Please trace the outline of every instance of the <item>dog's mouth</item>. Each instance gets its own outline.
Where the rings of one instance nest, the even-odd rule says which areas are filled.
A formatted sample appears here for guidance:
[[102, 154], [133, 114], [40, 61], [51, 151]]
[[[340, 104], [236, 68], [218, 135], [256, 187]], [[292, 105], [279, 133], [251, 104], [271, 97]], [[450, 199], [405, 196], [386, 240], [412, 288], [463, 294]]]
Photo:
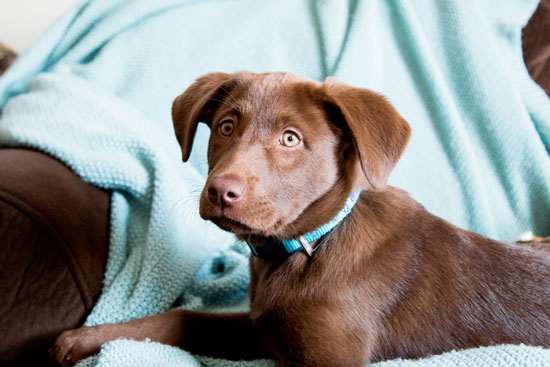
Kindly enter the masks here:
[[[278, 222], [274, 225], [271, 223], [273, 219], [264, 218], [261, 221], [259, 217], [249, 216], [245, 216], [242, 220], [240, 215], [238, 216], [231, 212], [231, 210], [215, 210], [209, 212], [207, 215], [203, 216], [203, 219], [209, 220], [225, 231], [232, 232], [240, 238], [244, 240], [250, 237], [269, 237], [274, 235], [276, 231]], [[268, 223], [262, 223], [264, 222], [270, 222]], [[245, 219], [252, 218], [249, 220]]]
[[242, 240], [246, 240], [249, 238], [279, 237], [286, 223], [287, 218], [275, 215], [276, 211], [274, 207], [265, 201], [252, 206], [241, 203], [235, 206], [222, 207], [212, 204], [204, 195], [201, 197], [200, 210], [200, 214], [203, 219], [211, 221], [223, 230], [233, 233]]
[[253, 228], [246, 224], [242, 223], [242, 222], [223, 215], [210, 218], [208, 219], [210, 220], [224, 230], [231, 232], [238, 235], [241, 234], [259, 234], [260, 230]]
[[257, 228], [255, 228], [236, 219], [234, 219], [224, 215], [213, 217], [208, 219], [225, 231], [231, 232], [240, 237], [245, 238], [249, 236], [261, 236], [265, 235], [265, 230]]

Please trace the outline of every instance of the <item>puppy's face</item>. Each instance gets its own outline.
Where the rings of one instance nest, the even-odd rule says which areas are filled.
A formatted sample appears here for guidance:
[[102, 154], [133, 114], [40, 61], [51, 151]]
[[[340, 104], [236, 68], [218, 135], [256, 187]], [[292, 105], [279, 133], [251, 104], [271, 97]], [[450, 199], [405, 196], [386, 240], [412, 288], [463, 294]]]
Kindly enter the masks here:
[[[275, 237], [281, 239], [293, 237], [313, 229], [326, 222], [339, 211], [347, 197], [356, 187], [373, 188], [382, 186], [408, 139], [408, 124], [395, 159], [378, 151], [380, 142], [375, 142], [361, 152], [357, 141], [361, 138], [361, 144], [369, 144], [368, 140], [379, 134], [355, 133], [357, 123], [348, 121], [354, 119], [357, 111], [384, 114], [384, 108], [374, 112], [361, 110], [362, 102], [345, 89], [358, 90], [341, 84], [313, 82], [288, 73], [255, 74], [243, 72], [235, 74], [210, 74], [198, 80], [174, 102], [173, 117], [177, 137], [182, 147], [184, 161], [188, 158], [196, 125], [200, 121], [207, 123], [211, 130], [208, 153], [209, 175], [200, 199], [200, 216], [252, 243], [254, 238]], [[383, 98], [367, 91], [372, 102], [388, 105]], [[366, 169], [362, 161], [368, 158], [370, 163]], [[374, 164], [375, 158], [384, 161]], [[390, 169], [381, 167], [390, 164]]]
[[[253, 234], [264, 236], [281, 236], [290, 231], [286, 228], [314, 201], [329, 191], [343, 174], [339, 169], [338, 157], [345, 147], [341, 130], [331, 123], [321, 104], [315, 101], [309, 90], [310, 82], [300, 83], [286, 75], [270, 74], [259, 78], [251, 78], [235, 85], [212, 111], [208, 122], [211, 129], [208, 157], [210, 173], [200, 199], [200, 214], [205, 219], [210, 219], [221, 227], [240, 235]], [[224, 200], [223, 195], [224, 188], [241, 196], [238, 200]], [[228, 181], [230, 187], [223, 187]]]

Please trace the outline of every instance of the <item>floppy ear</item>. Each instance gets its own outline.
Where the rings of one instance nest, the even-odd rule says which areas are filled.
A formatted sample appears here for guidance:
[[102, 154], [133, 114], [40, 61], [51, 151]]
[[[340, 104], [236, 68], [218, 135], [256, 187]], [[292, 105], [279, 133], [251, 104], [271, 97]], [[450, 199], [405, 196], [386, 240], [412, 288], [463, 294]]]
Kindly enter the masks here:
[[352, 143], [358, 153], [362, 169], [369, 183], [376, 189], [385, 185], [389, 175], [402, 154], [409, 140], [411, 131], [409, 124], [402, 118], [391, 104], [382, 96], [366, 89], [352, 87], [328, 78], [323, 85], [326, 97], [326, 102], [338, 111], [351, 137]]
[[217, 103], [217, 100], [224, 97], [216, 98], [217, 94], [227, 93], [227, 89], [223, 85], [229, 83], [233, 77], [231, 74], [221, 73], [210, 73], [199, 78], [179, 96], [174, 101], [172, 107], [172, 118], [176, 137], [180, 145], [182, 152], [182, 158], [185, 163], [189, 158], [198, 123], [205, 120], [205, 114], [211, 105]]

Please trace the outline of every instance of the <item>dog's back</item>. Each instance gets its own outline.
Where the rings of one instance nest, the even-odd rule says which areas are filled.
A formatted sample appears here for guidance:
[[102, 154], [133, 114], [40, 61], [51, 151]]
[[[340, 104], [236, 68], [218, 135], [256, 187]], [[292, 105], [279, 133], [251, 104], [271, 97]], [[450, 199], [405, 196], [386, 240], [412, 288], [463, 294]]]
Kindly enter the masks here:
[[[550, 347], [550, 244], [508, 244], [492, 240], [458, 228], [426, 211], [411, 199], [406, 200], [401, 193], [396, 204], [399, 209], [389, 210], [392, 221], [378, 222], [387, 234], [397, 227], [396, 235], [381, 245], [377, 258], [383, 270], [377, 277], [387, 277], [387, 271], [400, 275], [399, 285], [393, 288], [396, 293], [395, 302], [384, 304], [385, 315], [381, 324], [378, 347], [373, 354], [373, 360], [382, 360], [395, 357], [405, 357], [416, 358], [451, 350], [499, 344], [526, 344]], [[395, 189], [390, 188], [388, 193], [371, 193], [368, 208], [376, 207], [376, 198], [384, 202], [384, 207], [389, 203], [388, 196], [394, 196]], [[402, 261], [393, 262], [397, 253], [401, 253]]]

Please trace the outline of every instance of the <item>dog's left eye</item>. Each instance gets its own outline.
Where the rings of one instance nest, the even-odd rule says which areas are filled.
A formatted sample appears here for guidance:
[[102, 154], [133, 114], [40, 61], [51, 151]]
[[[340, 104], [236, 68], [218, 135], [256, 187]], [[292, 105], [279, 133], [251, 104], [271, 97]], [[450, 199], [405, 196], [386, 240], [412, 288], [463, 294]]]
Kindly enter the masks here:
[[293, 147], [297, 146], [300, 142], [301, 141], [297, 134], [293, 133], [294, 132], [286, 131], [288, 132], [284, 132], [281, 138], [281, 144], [287, 147]]
[[220, 131], [222, 135], [227, 136], [231, 135], [233, 131], [234, 127], [233, 121], [229, 120], [226, 120], [222, 122], [220, 126]]

